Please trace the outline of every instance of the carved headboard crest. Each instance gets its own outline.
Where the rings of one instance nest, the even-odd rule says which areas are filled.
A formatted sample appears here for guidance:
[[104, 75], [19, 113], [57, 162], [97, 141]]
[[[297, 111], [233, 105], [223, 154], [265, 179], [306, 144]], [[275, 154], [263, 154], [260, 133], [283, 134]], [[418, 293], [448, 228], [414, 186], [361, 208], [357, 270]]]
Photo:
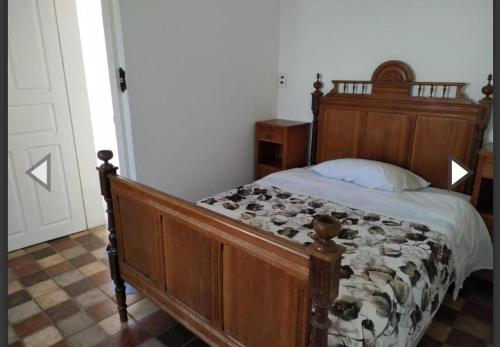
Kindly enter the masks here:
[[384, 63], [377, 67], [372, 76], [371, 82], [414, 82], [414, 75], [412, 70], [409, 65], [405, 63], [400, 61], [392, 60]]

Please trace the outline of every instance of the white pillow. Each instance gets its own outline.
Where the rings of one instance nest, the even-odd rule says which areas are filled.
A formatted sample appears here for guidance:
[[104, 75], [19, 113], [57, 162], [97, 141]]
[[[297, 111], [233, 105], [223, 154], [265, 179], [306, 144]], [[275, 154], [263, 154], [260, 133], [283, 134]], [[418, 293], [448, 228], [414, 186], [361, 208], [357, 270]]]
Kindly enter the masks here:
[[406, 190], [415, 190], [429, 187], [430, 183], [410, 171], [391, 164], [376, 161], [361, 159], [338, 159], [321, 163], [312, 167], [312, 170], [321, 175], [330, 178], [350, 182], [368, 188], [390, 191], [400, 192]]

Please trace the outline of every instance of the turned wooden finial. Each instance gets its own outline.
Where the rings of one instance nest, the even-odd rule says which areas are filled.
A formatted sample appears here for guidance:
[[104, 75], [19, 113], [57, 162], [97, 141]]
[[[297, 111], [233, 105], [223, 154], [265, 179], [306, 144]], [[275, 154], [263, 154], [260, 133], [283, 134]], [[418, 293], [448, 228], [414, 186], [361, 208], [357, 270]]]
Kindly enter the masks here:
[[341, 225], [340, 221], [336, 218], [332, 216], [328, 215], [320, 215], [314, 219], [313, 224], [313, 228], [316, 234], [316, 241], [314, 244], [315, 249], [321, 252], [330, 253], [335, 251], [337, 247], [333, 239], [339, 234], [341, 229]]
[[113, 157], [113, 152], [110, 150], [102, 150], [98, 152], [97, 155], [100, 160], [104, 161], [105, 164], [108, 164], [109, 160], [111, 160]]
[[315, 89], [315, 92], [320, 92], [323, 87], [323, 83], [321, 81], [321, 77], [320, 73], [317, 73], [316, 76], [316, 80], [314, 84], [313, 85]]
[[489, 74], [488, 77], [488, 84], [486, 85], [482, 88], [482, 92], [485, 96], [484, 100], [485, 99], [491, 99], [491, 94], [493, 94], [493, 86], [491, 82], [492, 82], [492, 74]]
[[113, 157], [113, 152], [110, 150], [102, 150], [97, 152], [97, 158], [104, 162], [97, 168], [99, 174], [101, 190], [101, 193], [105, 199], [109, 199], [111, 202], [111, 195], [109, 177], [111, 175], [116, 175], [118, 168], [109, 162]]

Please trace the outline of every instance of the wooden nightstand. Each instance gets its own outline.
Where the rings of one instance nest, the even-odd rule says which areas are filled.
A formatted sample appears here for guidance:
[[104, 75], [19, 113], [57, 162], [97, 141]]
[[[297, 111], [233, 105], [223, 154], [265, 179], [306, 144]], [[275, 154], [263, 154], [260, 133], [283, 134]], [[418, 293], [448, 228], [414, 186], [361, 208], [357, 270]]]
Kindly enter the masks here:
[[257, 179], [261, 178], [269, 174], [283, 170], [307, 165], [308, 153], [308, 144], [310, 123], [285, 120], [278, 119], [256, 122], [256, 175]]
[[493, 178], [494, 180], [493, 171], [493, 157], [492, 146], [490, 145], [484, 147], [480, 150], [474, 183], [471, 202], [477, 209], [483, 218], [488, 228], [491, 237], [493, 237]]

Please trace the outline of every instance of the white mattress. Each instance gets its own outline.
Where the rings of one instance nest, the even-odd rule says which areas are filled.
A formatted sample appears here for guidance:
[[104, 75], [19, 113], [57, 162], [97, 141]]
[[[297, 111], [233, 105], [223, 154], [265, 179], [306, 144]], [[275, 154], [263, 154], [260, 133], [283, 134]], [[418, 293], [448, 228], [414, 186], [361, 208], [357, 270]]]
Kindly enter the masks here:
[[454, 295], [455, 299], [464, 281], [471, 272], [483, 269], [492, 269], [493, 263], [493, 247], [485, 224], [478, 212], [470, 203], [470, 197], [466, 195], [435, 188], [428, 188], [417, 191], [408, 191], [397, 193], [364, 188], [351, 183], [322, 177], [307, 167], [274, 173], [256, 182], [273, 185], [284, 190], [301, 194], [325, 199], [358, 209], [404, 220], [429, 225], [435, 230], [444, 234], [450, 240], [454, 256], [457, 276]]

